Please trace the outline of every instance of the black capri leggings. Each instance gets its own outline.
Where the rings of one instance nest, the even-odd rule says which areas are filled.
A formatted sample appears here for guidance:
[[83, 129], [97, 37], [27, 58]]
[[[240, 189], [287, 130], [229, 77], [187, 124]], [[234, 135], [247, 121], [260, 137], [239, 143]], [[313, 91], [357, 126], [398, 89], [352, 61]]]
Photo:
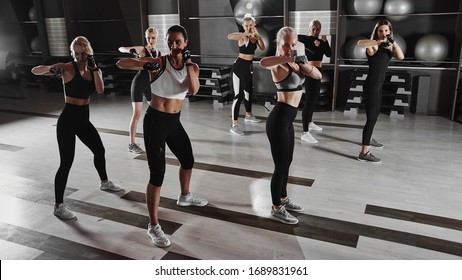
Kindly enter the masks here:
[[252, 74], [252, 61], [248, 61], [240, 58], [237, 58], [232, 67], [233, 78], [234, 98], [232, 106], [232, 116], [233, 120], [238, 120], [239, 112], [240, 108], [240, 104], [244, 101], [245, 108], [246, 112], [251, 112], [252, 110], [253, 81]]
[[75, 152], [76, 136], [91, 150], [94, 155], [94, 164], [101, 180], [103, 181], [108, 179], [106, 171], [105, 160], [105, 150], [99, 134], [89, 119], [89, 105], [82, 106], [65, 103], [64, 108], [57, 121], [57, 139], [59, 148], [60, 160], [60, 165], [55, 177], [55, 203], [62, 203], [69, 173], [74, 159]]
[[365, 125], [363, 129], [362, 140], [362, 145], [369, 145], [373, 132], [376, 123], [380, 112], [382, 100], [382, 83], [371, 83], [366, 81], [364, 88], [365, 107], [367, 120]]
[[272, 155], [275, 166], [271, 181], [271, 195], [273, 205], [277, 206], [281, 205], [281, 198], [287, 197], [287, 184], [289, 168], [293, 158], [294, 144], [294, 131], [293, 122], [297, 114], [297, 108], [291, 106], [285, 103], [277, 102], [275, 106], [269, 115], [266, 124], [266, 132], [270, 143]]
[[150, 178], [149, 182], [155, 186], [160, 187], [163, 182], [165, 171], [165, 144], [167, 144], [170, 149], [180, 162], [182, 168], [186, 170], [192, 169], [194, 164], [194, 160], [191, 143], [189, 138], [180, 121], [180, 113], [172, 114], [158, 111], [149, 106], [144, 117], [143, 127], [144, 139], [149, 168], [150, 170]]
[[[306, 87], [305, 100], [303, 109], [302, 114], [302, 121], [303, 131], [308, 131], [309, 126], [309, 122], [311, 122], [312, 118], [316, 105], [316, 103], [320, 93], [320, 89], [321, 81], [320, 79], [314, 79], [308, 76], [306, 78]], [[321, 72], [321, 68], [316, 68]]]
[[132, 81], [130, 91], [131, 89], [131, 98], [132, 102], [143, 102], [143, 94], [148, 102], [151, 100], [150, 76], [150, 73], [146, 70], [140, 70], [135, 76]]

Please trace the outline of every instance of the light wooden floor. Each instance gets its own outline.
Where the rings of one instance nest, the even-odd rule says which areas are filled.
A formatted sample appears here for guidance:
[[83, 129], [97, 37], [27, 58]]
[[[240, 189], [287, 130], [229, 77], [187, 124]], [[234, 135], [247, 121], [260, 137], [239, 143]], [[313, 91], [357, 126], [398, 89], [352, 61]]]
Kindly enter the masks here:
[[[148, 179], [148, 168], [145, 158], [127, 152], [128, 136], [127, 132], [131, 111], [131, 104], [128, 96], [94, 96], [90, 109], [92, 122], [99, 130], [105, 146], [109, 178], [123, 186], [125, 192], [113, 194], [100, 191], [98, 177], [93, 165], [91, 152], [78, 140], [75, 160], [70, 174], [65, 201], [75, 212], [79, 219], [69, 222], [60, 221], [52, 214], [54, 177], [59, 161], [55, 132], [55, 123], [63, 105], [62, 93], [0, 84], [0, 259], [201, 259], [206, 260], [235, 259], [295, 259], [299, 260], [362, 259], [462, 259], [462, 125], [437, 116], [417, 116], [407, 113], [403, 118], [380, 115], [373, 137], [385, 144], [384, 150], [371, 150], [384, 161], [379, 165], [357, 162], [364, 115], [346, 116], [341, 112], [316, 112], [313, 119], [325, 130], [314, 135], [319, 141], [318, 145], [303, 144], [299, 139], [301, 130], [301, 112], [297, 116], [294, 160], [290, 172], [289, 195], [306, 208], [298, 226], [288, 226], [269, 220], [271, 202], [269, 186], [273, 165], [265, 132], [265, 122], [258, 124], [245, 124], [246, 135], [242, 137], [229, 134], [231, 104], [220, 105], [207, 101], [186, 103], [180, 117], [192, 141], [196, 162], [192, 180], [192, 193], [208, 198], [210, 205], [204, 208], [179, 208], [175, 203], [179, 191], [176, 158], [169, 152], [160, 211], [161, 223], [173, 243], [168, 249], [154, 247], [146, 234], [147, 214], [144, 202], [144, 193]], [[254, 114], [265, 119], [269, 113], [263, 106], [254, 105]], [[139, 142], [143, 144], [141, 121], [139, 127]]]

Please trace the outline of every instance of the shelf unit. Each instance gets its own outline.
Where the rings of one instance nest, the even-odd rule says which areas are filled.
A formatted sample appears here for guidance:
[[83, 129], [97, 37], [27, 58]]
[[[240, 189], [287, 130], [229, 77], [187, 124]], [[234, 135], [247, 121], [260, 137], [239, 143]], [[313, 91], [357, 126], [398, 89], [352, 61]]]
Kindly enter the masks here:
[[221, 103], [232, 99], [232, 90], [230, 74], [231, 72], [231, 66], [227, 65], [215, 65], [199, 64], [199, 71], [200, 69], [199, 77], [200, 87], [198, 92], [195, 96], [189, 95], [188, 97], [190, 101], [198, 100], [204, 98], [211, 98]]

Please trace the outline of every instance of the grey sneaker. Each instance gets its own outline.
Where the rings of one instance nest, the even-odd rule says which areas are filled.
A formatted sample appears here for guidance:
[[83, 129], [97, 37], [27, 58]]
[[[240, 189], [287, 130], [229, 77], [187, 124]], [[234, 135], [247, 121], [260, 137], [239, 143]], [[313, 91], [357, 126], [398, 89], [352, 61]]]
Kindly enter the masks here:
[[189, 194], [185, 196], [181, 195], [178, 196], [177, 205], [182, 206], [200, 206], [198, 207], [206, 206], [208, 203], [209, 202], [205, 199], [195, 196], [191, 195], [193, 194]]
[[312, 131], [322, 131], [323, 129], [324, 128], [320, 127], [313, 122], [309, 122], [309, 130]]
[[136, 143], [132, 143], [134, 144], [129, 144], [128, 147], [128, 151], [136, 154], [140, 154], [144, 152], [142, 148]]
[[236, 126], [232, 126], [230, 129], [230, 132], [234, 134], [242, 136], [243, 134], [244, 136], [244, 132], [240, 129], [239, 125], [234, 125]]
[[281, 199], [281, 205], [282, 205], [287, 209], [285, 210], [297, 212], [302, 212], [304, 211], [304, 207], [295, 203], [292, 201], [291, 201], [290, 197], [287, 197], [285, 200]]
[[148, 235], [151, 239], [154, 245], [155, 245], [162, 248], [170, 246], [171, 244], [170, 240], [168, 239], [161, 228], [160, 224], [153, 226], [150, 224], [148, 224], [148, 228], [147, 233]]
[[287, 224], [296, 224], [299, 222], [298, 219], [286, 211], [285, 207], [282, 205], [279, 209], [272, 207], [271, 214], [271, 219]]
[[252, 115], [253, 116], [248, 116], [246, 115], [244, 119], [246, 122], [259, 123], [261, 122], [261, 120], [256, 118], [256, 117]]
[[372, 147], [379, 148], [383, 148], [384, 146], [384, 145], [378, 142], [374, 139], [372, 138], [370, 142], [370, 146]]
[[55, 205], [54, 209], [53, 214], [57, 217], [63, 220], [70, 220], [75, 218], [75, 216], [64, 204], [60, 204], [57, 208]]
[[380, 163], [381, 161], [381, 159], [376, 157], [369, 152], [365, 153], [367, 154], [359, 153], [359, 154], [357, 158], [360, 161], [374, 163]]
[[101, 183], [100, 185], [100, 189], [104, 191], [113, 192], [117, 192], [122, 190], [119, 186], [115, 184], [110, 180], [109, 181], [105, 183]]

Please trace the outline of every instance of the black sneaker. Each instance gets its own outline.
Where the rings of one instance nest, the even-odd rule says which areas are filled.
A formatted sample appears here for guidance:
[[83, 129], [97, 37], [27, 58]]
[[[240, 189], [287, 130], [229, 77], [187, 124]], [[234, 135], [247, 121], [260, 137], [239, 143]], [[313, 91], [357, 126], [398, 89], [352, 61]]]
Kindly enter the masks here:
[[376, 148], [384, 148], [384, 145], [378, 142], [374, 139], [372, 138], [370, 142], [370, 146]]
[[357, 158], [357, 160], [365, 162], [376, 163], [380, 163], [381, 161], [381, 159], [376, 157], [369, 152], [368, 152], [365, 154], [364, 154], [360, 152]]

